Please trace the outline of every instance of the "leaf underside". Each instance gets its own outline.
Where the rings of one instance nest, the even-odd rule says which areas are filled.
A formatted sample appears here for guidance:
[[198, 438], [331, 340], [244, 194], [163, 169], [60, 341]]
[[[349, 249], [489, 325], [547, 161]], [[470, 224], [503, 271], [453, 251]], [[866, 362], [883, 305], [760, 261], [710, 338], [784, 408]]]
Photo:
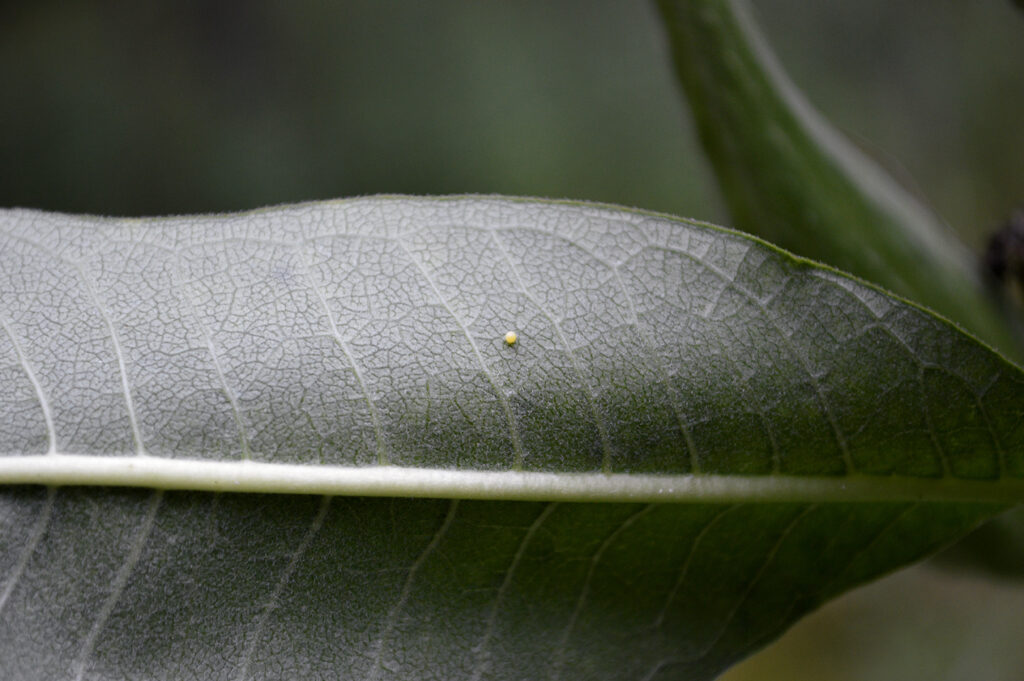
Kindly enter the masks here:
[[[8, 486], [0, 498], [0, 678], [297, 678], [704, 679], [775, 637], [804, 612], [844, 590], [936, 550], [1018, 496], [1024, 472], [1024, 388], [1019, 370], [946, 322], [908, 303], [749, 237], [702, 224], [613, 207], [493, 198], [408, 199], [386, 197], [284, 207], [231, 216], [118, 221], [8, 210], [0, 218], [0, 482], [57, 457], [124, 472], [152, 460], [290, 464], [317, 471], [471, 472], [683, 478], [701, 480], [743, 475], [752, 481], [750, 497], [708, 503], [697, 486], [673, 503], [640, 503], [606, 494], [602, 503], [509, 500], [498, 485], [461, 500], [393, 497], [403, 488], [383, 486], [380, 497], [239, 494], [70, 486], [68, 478], [31, 478], [52, 486]], [[760, 503], [757, 489], [807, 477], [888, 489], [876, 502], [791, 497]], [[972, 490], [962, 504], [929, 493], [931, 481], [947, 490], [962, 484]]]
[[50, 493], [40, 488], [14, 488], [3, 497], [4, 575], [19, 567], [20, 578], [0, 612], [0, 676], [13, 679], [110, 678], [126, 679], [343, 678], [691, 679], [712, 677], [731, 662], [777, 636], [780, 629], [827, 598], [876, 575], [881, 567], [914, 560], [992, 511], [990, 506], [945, 504], [581, 504], [164, 492], [82, 487]]

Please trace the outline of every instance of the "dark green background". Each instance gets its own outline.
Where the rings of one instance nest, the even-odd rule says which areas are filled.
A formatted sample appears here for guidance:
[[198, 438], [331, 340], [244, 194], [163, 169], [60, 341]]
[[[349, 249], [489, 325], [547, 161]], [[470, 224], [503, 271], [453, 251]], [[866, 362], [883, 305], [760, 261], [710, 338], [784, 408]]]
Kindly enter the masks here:
[[[729, 223], [673, 82], [665, 42], [653, 6], [632, 0], [479, 2], [240, 2], [196, 0], [158, 3], [121, 2], [21, 3], [0, 11], [0, 205], [121, 215], [163, 214], [235, 210], [276, 203], [364, 194], [489, 192], [609, 201]], [[760, 0], [754, 11], [788, 70], [821, 110], [978, 247], [985, 233], [1024, 198], [1024, 15], [1000, 0], [915, 2], [806, 3]]]

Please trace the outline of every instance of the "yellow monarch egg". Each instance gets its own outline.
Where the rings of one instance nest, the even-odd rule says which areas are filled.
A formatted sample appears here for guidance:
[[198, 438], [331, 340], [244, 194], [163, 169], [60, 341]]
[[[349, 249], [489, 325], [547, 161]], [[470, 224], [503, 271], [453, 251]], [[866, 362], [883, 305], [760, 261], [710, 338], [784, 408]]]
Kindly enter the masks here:
[[508, 346], [512, 346], [516, 344], [518, 340], [518, 334], [513, 331], [508, 331], [504, 337], [504, 341]]

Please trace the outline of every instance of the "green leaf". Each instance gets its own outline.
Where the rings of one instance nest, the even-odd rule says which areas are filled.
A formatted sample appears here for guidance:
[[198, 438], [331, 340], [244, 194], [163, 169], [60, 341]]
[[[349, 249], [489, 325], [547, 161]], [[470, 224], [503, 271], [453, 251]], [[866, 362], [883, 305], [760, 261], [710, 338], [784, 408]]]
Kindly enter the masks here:
[[740, 1], [734, 0], [658, 0], [672, 46], [677, 73], [736, 226], [806, 256], [818, 259], [872, 281], [948, 316], [1019, 361], [1021, 341], [986, 289], [977, 270], [976, 260], [944, 225], [868, 158], [852, 146], [818, 114], [786, 76]]
[[283, 207], [230, 216], [119, 220], [19, 211], [0, 212], [0, 478], [8, 485], [0, 496], [0, 677], [21, 679], [242, 678], [707, 679], [780, 634], [803, 613], [840, 592], [933, 552], [1024, 494], [1024, 376], [1012, 365], [938, 317], [865, 284], [741, 234], [690, 221], [612, 207], [498, 198], [373, 198]]

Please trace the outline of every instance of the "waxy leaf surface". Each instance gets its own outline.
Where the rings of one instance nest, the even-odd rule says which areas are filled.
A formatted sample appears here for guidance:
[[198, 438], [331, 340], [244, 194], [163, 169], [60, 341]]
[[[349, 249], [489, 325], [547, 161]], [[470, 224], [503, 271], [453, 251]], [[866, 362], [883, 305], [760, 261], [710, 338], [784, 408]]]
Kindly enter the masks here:
[[0, 507], [0, 677], [26, 679], [466, 678], [471, 679], [707, 679], [778, 635], [801, 614], [840, 592], [929, 554], [1024, 494], [1024, 378], [1015, 367], [943, 319], [854, 279], [727, 229], [638, 211], [575, 203], [479, 197], [428, 199], [379, 197], [273, 208], [239, 215], [120, 220], [13, 210], [0, 213]]

